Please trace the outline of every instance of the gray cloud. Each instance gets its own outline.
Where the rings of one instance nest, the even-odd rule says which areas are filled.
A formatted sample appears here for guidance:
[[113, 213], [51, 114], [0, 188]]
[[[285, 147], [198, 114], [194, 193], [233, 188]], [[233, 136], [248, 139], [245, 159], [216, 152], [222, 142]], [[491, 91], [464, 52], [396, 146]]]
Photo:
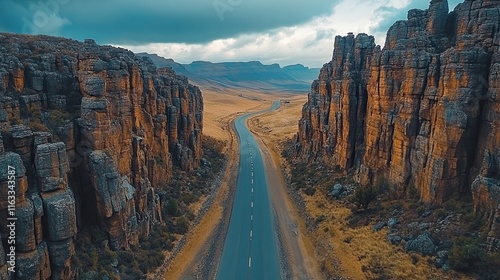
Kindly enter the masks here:
[[125, 44], [131, 45], [156, 42], [205, 43], [216, 39], [233, 37], [243, 34], [263, 32], [270, 29], [301, 24], [316, 16], [328, 14], [339, 0], [233, 0], [58, 0], [24, 1], [2, 0], [0, 4], [0, 25], [4, 31], [20, 33], [40, 33], [63, 36], [81, 40], [87, 38], [94, 38], [100, 43]]

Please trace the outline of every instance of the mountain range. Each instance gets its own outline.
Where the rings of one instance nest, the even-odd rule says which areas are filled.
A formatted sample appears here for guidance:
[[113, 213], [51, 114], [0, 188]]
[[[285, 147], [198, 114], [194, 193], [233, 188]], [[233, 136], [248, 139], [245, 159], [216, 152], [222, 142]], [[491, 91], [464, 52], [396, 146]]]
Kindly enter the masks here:
[[144, 56], [150, 58], [157, 67], [170, 67], [178, 74], [186, 76], [195, 84], [207, 88], [213, 88], [217, 89], [224, 88], [241, 88], [266, 91], [281, 91], [299, 93], [305, 93], [309, 91], [311, 82], [318, 77], [319, 72], [319, 68], [309, 68], [299, 64], [282, 67], [277, 64], [265, 65], [258, 61], [242, 62], [229, 62], [215, 63], [204, 61], [195, 61], [189, 64], [180, 64], [171, 59], [164, 58], [155, 54], [139, 53], [138, 56]]

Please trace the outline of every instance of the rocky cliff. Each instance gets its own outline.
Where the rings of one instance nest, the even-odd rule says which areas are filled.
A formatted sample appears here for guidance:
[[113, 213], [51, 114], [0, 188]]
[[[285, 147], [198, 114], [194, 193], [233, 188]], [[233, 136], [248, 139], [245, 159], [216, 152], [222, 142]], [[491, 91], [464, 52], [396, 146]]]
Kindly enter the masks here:
[[[189, 84], [187, 78], [179, 76], [169, 69], [157, 69], [150, 60], [137, 57], [131, 52], [123, 49], [97, 45], [91, 40], [80, 42], [53, 37], [0, 34], [0, 125], [1, 129], [0, 156], [0, 228], [5, 248], [8, 231], [6, 221], [8, 214], [7, 186], [9, 165], [15, 167], [17, 234], [17, 279], [69, 279], [74, 275], [70, 260], [74, 252], [74, 237], [79, 230], [89, 225], [97, 226], [106, 231], [110, 248], [125, 248], [138, 242], [139, 237], [147, 236], [153, 225], [162, 221], [161, 200], [156, 190], [168, 184], [174, 165], [187, 171], [197, 167], [201, 157], [201, 140], [203, 103], [200, 89]], [[4, 254], [0, 249], [0, 279], [5, 279], [6, 268]]]
[[332, 61], [324, 65], [317, 80], [313, 84], [299, 124], [296, 147], [299, 156], [307, 160], [321, 160], [354, 172], [358, 181], [364, 183], [388, 180], [402, 196], [412, 189], [417, 190], [422, 201], [440, 204], [455, 194], [472, 196], [476, 211], [488, 215], [490, 224], [490, 247], [496, 249], [500, 247], [500, 87], [500, 2], [492, 0], [467, 0], [449, 13], [447, 0], [431, 0], [429, 10], [410, 10], [406, 21], [397, 21], [388, 31], [385, 45], [382, 49], [375, 45], [373, 37], [363, 34], [336, 38]]

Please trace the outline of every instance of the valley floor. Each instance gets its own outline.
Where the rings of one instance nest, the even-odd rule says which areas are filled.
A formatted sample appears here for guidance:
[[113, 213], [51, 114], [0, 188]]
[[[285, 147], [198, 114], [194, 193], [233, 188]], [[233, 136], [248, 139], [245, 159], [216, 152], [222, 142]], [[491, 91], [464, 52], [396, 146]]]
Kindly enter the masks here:
[[[238, 168], [238, 149], [236, 137], [231, 127], [235, 118], [247, 112], [259, 111], [270, 107], [273, 100], [278, 99], [286, 100], [297, 99], [303, 104], [306, 96], [302, 95], [276, 94], [271, 95], [246, 91], [230, 92], [232, 91], [217, 92], [203, 89], [205, 106], [204, 117], [204, 134], [226, 142], [226, 152], [227, 158], [226, 169], [216, 196], [212, 205], [200, 222], [189, 232], [185, 243], [179, 253], [171, 261], [165, 271], [165, 279], [213, 279], [218, 264], [213, 260], [218, 260], [222, 251], [225, 231], [228, 225], [235, 188]], [[319, 272], [317, 263], [315, 260], [312, 245], [305, 234], [305, 223], [301, 220], [297, 209], [286, 194], [286, 187], [276, 158], [275, 151], [262, 144], [266, 165], [266, 170], [271, 188], [270, 192], [273, 206], [280, 229], [280, 242], [288, 259], [288, 279], [323, 279]]]
[[325, 192], [320, 190], [309, 196], [302, 191], [292, 190], [287, 184], [290, 178], [292, 165], [282, 155], [284, 143], [295, 137], [303, 103], [308, 99], [306, 95], [268, 95], [248, 91], [230, 92], [217, 92], [204, 90], [205, 113], [204, 134], [226, 142], [226, 154], [228, 159], [218, 192], [211, 207], [197, 226], [191, 230], [182, 249], [166, 269], [165, 279], [214, 279], [224, 244], [224, 235], [228, 226], [236, 183], [239, 158], [237, 139], [231, 126], [235, 118], [247, 112], [259, 111], [270, 107], [273, 100], [279, 99], [283, 101], [279, 110], [254, 116], [248, 119], [247, 126], [257, 136], [265, 161], [270, 195], [280, 236], [279, 241], [282, 248], [282, 255], [287, 257], [283, 261], [288, 264], [285, 279], [386, 279], [379, 277], [391, 275], [390, 279], [469, 279], [452, 271], [447, 273], [435, 267], [432, 258], [406, 252], [399, 246], [390, 244], [386, 237], [387, 229], [374, 232], [371, 223], [354, 227], [350, 226], [352, 214], [351, 208], [343, 202], [332, 201]]

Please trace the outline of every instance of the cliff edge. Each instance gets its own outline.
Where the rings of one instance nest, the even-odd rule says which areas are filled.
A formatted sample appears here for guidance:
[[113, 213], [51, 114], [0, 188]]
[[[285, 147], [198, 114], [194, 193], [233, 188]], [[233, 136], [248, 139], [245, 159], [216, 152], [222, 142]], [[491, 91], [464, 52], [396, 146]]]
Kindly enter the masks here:
[[449, 13], [447, 0], [432, 0], [428, 10], [409, 10], [407, 20], [396, 22], [388, 31], [385, 45], [382, 49], [374, 44], [374, 38], [365, 34], [336, 37], [332, 61], [324, 65], [318, 79], [312, 85], [308, 101], [304, 106], [296, 142], [296, 150], [299, 157], [308, 161], [320, 160], [353, 172], [359, 183], [374, 183], [380, 180], [388, 180], [402, 196], [415, 189], [423, 202], [442, 203], [453, 195], [472, 196], [475, 210], [487, 216], [490, 228], [489, 241], [490, 250], [500, 248], [500, 68], [500, 2], [491, 0], [466, 0]]

